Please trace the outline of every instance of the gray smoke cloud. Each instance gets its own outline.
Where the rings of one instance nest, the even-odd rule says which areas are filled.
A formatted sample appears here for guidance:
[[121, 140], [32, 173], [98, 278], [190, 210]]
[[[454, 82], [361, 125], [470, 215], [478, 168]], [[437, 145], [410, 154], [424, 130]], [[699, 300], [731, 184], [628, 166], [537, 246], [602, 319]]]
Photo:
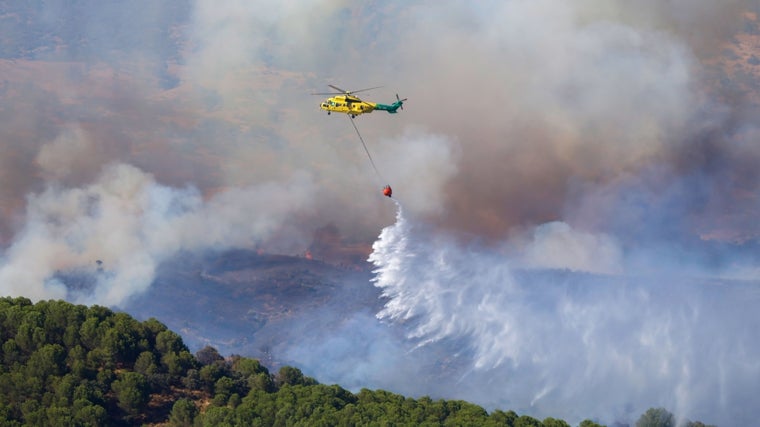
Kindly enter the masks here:
[[[17, 62], [4, 62], [6, 109], [3, 114], [4, 171], [8, 175], [1, 206], [16, 223], [5, 221], [3, 237], [8, 242], [20, 219], [25, 194], [40, 190], [51, 177], [79, 186], [93, 181], [105, 163], [117, 161], [135, 165], [172, 186], [194, 185], [206, 196], [220, 188], [288, 178], [294, 170], [310, 170], [319, 186], [331, 189], [315, 201], [316, 222], [328, 216], [353, 240], [368, 242], [393, 215], [389, 209], [377, 209], [372, 189], [392, 183], [410, 211], [425, 210], [431, 223], [487, 238], [501, 237], [518, 227], [568, 219], [594, 193], [659, 170], [671, 180], [690, 177], [715, 189], [696, 202], [692, 232], [708, 235], [741, 234], [756, 201], [741, 195], [753, 191], [757, 102], [748, 91], [756, 81], [750, 55], [734, 37], [755, 32], [757, 7], [751, 1], [707, 2], [658, 2], [538, 1], [482, 2], [478, 4], [415, 2], [405, 5], [360, 5], [339, 1], [287, 2], [196, 1], [146, 6], [82, 4], [85, 11], [76, 14], [56, 3], [34, 9], [29, 29], [12, 9], [5, 37], [14, 48], [5, 54]], [[357, 120], [383, 175], [376, 178], [346, 119], [323, 116], [310, 92], [326, 90], [326, 82], [349, 88], [386, 85], [366, 96], [372, 101], [389, 102], [397, 92], [410, 98], [410, 108], [394, 118], [381, 112]], [[444, 142], [405, 152], [406, 139], [416, 134], [420, 139], [435, 138]], [[740, 205], [729, 225], [719, 210], [727, 204]], [[114, 37], [103, 37], [103, 30], [116, 22]], [[73, 134], [79, 145], [63, 145]], [[591, 222], [590, 214], [571, 220]], [[51, 160], [62, 154], [73, 159]]]
[[[447, 343], [464, 341], [470, 350], [453, 357], [469, 370], [461, 392], [484, 403], [497, 402], [549, 415], [588, 416], [605, 401], [611, 419], [648, 406], [667, 405], [681, 414], [718, 422], [753, 419], [748, 397], [759, 374], [751, 361], [759, 352], [747, 339], [758, 320], [746, 305], [755, 298], [751, 287], [694, 285], [694, 276], [757, 280], [757, 245], [760, 73], [756, 51], [760, 8], [755, 0], [675, 1], [522, 0], [477, 2], [429, 1], [383, 4], [320, 0], [302, 2], [178, 0], [122, 4], [91, 1], [5, 5], [0, 17], [0, 193], [3, 293], [118, 305], [148, 287], [159, 263], [183, 251], [261, 246], [272, 252], [298, 253], [307, 248], [315, 230], [335, 224], [347, 244], [371, 244], [381, 228], [393, 222], [394, 207], [378, 194], [383, 184], [391, 183], [409, 218], [382, 232], [405, 237], [372, 257], [382, 267], [377, 281], [390, 299], [380, 316], [403, 330], [397, 336], [374, 324], [366, 329], [377, 345], [362, 345], [367, 362], [361, 372], [338, 372], [293, 349], [293, 360], [356, 385], [371, 381], [382, 348], [411, 355], [394, 358], [406, 373], [444, 354]], [[324, 91], [328, 82], [351, 90], [384, 84], [365, 98], [388, 103], [398, 94], [409, 99], [400, 115], [375, 112], [356, 120], [380, 171], [375, 174], [346, 117], [324, 115], [311, 93]], [[84, 292], [63, 285], [62, 275], [90, 267], [101, 259], [105, 269]], [[567, 291], [553, 278], [520, 277], [517, 271], [544, 268], [576, 271]], [[389, 375], [381, 385], [423, 394], [440, 388]], [[350, 346], [336, 334], [319, 347], [324, 358], [343, 357]], [[588, 273], [618, 277], [626, 286], [587, 280]], [[353, 320], [366, 325], [373, 318], [364, 312]], [[554, 342], [569, 350], [552, 352]]]

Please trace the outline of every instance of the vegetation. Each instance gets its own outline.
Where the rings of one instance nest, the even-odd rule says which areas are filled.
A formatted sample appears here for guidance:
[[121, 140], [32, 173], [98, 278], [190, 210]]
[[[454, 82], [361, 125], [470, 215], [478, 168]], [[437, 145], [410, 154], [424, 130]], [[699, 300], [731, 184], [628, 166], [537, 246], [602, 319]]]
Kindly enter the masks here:
[[675, 416], [664, 408], [650, 408], [639, 418], [635, 425], [637, 427], [716, 427], [706, 425], [698, 421], [694, 422], [690, 421], [686, 421], [680, 424], [677, 424]]
[[[285, 366], [273, 375], [258, 360], [235, 356], [224, 359], [213, 347], [207, 347], [192, 356], [179, 336], [155, 319], [139, 322], [129, 316], [99, 306], [87, 307], [59, 301], [45, 301], [34, 304], [26, 298], [0, 298], [0, 425], [111, 426], [146, 425], [189, 426], [471, 426], [546, 427], [570, 427], [565, 421], [547, 417], [542, 421], [529, 416], [498, 410], [489, 414], [480, 406], [457, 400], [412, 399], [381, 390], [361, 390], [356, 395], [336, 385], [322, 385], [296, 368]], [[643, 415], [637, 426], [672, 426], [673, 416], [663, 409], [652, 409]], [[579, 425], [586, 427], [600, 426], [589, 419]]]

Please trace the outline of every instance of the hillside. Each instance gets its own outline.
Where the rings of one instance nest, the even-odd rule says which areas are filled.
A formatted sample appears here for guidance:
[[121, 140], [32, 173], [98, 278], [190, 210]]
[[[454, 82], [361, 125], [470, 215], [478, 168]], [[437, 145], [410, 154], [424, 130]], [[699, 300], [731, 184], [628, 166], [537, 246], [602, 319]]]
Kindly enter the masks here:
[[279, 350], [292, 346], [293, 342], [303, 338], [304, 323], [313, 323], [316, 318], [320, 324], [311, 327], [315, 330], [335, 330], [354, 313], [368, 308], [376, 312], [382, 305], [379, 290], [371, 285], [369, 272], [351, 267], [341, 267], [317, 260], [291, 256], [264, 254], [249, 250], [236, 250], [203, 256], [185, 254], [160, 267], [155, 281], [145, 293], [134, 298], [122, 308], [139, 318], [161, 317], [166, 324], [181, 333], [190, 348], [199, 349], [209, 344], [223, 353], [233, 352], [265, 360], [268, 365], [282, 364], [283, 360]]
[[[35, 425], [76, 426], [99, 425], [312, 425], [381, 425], [389, 423], [421, 425], [542, 425], [538, 420], [510, 412], [496, 411], [489, 415], [481, 407], [461, 401], [433, 401], [427, 398], [411, 399], [383, 391], [363, 390], [356, 395], [336, 385], [324, 386], [305, 376], [297, 368], [283, 367], [274, 376], [256, 360], [237, 356], [222, 358], [214, 348], [206, 347], [193, 356], [178, 335], [153, 318], [141, 323], [124, 313], [117, 313], [103, 307], [74, 305], [61, 301], [45, 301], [34, 304], [26, 298], [2, 298], [0, 302], [0, 323], [2, 327], [2, 364], [0, 368], [0, 417], [6, 426]], [[559, 422], [544, 425], [568, 425]]]
[[[427, 397], [413, 399], [381, 390], [352, 393], [337, 385], [322, 385], [296, 368], [284, 366], [274, 375], [257, 360], [234, 355], [224, 359], [213, 347], [205, 347], [192, 356], [180, 336], [155, 319], [139, 322], [130, 316], [98, 306], [88, 307], [60, 301], [44, 301], [33, 304], [26, 298], [1, 298], [0, 303], [0, 321], [2, 338], [0, 374], [0, 418], [6, 426], [37, 425], [73, 426], [130, 425], [210, 426], [225, 425], [291, 425], [326, 426], [391, 425], [512, 426], [557, 427], [570, 426], [564, 421], [548, 417], [542, 421], [510, 411], [496, 410], [489, 414], [482, 407], [459, 400], [432, 400]], [[664, 409], [650, 409], [639, 419], [673, 421], [673, 416]], [[586, 419], [579, 426], [592, 427], [599, 425]], [[655, 422], [641, 425], [674, 425]], [[694, 427], [702, 423], [685, 423]]]

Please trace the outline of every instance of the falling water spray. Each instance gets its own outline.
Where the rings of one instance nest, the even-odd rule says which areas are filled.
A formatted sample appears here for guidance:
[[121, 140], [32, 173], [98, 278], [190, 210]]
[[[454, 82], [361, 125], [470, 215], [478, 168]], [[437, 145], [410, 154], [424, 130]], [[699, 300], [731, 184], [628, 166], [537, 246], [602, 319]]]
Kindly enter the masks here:
[[[729, 424], [752, 417], [741, 401], [759, 390], [755, 380], [760, 374], [757, 340], [750, 339], [760, 322], [754, 308], [760, 301], [756, 284], [726, 280], [663, 276], [640, 277], [629, 273], [602, 274], [566, 269], [526, 268], [517, 257], [503, 255], [509, 251], [463, 244], [408, 216], [398, 200], [396, 222], [382, 230], [368, 260], [375, 265], [373, 283], [381, 290], [384, 305], [375, 317], [402, 328], [421, 354], [433, 347], [447, 347], [451, 353], [469, 358], [448, 396], [463, 396], [487, 406], [505, 408], [542, 416], [558, 416], [577, 421], [591, 416], [606, 420], [632, 422], [649, 407], [666, 407], [683, 417], [721, 424]], [[609, 241], [582, 234], [582, 241]], [[563, 229], [560, 241], [568, 241], [568, 230]], [[556, 256], [551, 265], [558, 266]]]

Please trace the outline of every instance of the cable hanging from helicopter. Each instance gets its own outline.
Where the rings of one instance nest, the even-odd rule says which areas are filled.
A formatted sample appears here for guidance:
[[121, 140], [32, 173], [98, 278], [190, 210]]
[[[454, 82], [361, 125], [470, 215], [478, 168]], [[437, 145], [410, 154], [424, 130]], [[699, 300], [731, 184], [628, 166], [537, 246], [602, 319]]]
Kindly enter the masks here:
[[[403, 104], [408, 98], [401, 99], [396, 93], [397, 101], [392, 104], [384, 104], [365, 101], [353, 94], [379, 88], [375, 87], [367, 88], [354, 91], [347, 91], [331, 84], [327, 86], [339, 92], [319, 93], [315, 93], [312, 95], [334, 95], [324, 100], [320, 105], [320, 108], [327, 111], [328, 116], [333, 112], [335, 112], [347, 114], [355, 130], [375, 172], [382, 181], [385, 181], [376, 166], [359, 130], [353, 119], [362, 114], [370, 113], [376, 110], [385, 111], [391, 114], [395, 114], [399, 108], [403, 111]], [[392, 197], [392, 190], [389, 184], [383, 188], [383, 196]]]

